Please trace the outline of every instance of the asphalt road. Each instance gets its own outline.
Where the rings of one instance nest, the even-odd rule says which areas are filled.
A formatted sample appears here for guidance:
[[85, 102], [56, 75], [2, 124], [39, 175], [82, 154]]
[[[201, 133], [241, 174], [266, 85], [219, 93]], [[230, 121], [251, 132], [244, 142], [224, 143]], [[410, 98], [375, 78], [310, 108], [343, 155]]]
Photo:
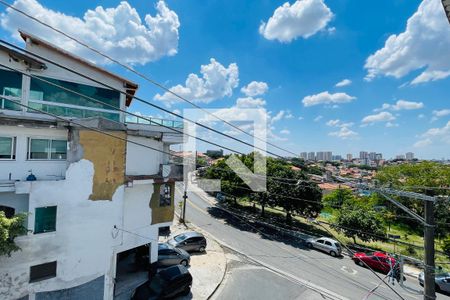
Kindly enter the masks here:
[[[276, 297], [272, 294], [265, 292], [267, 285], [277, 291], [285, 285], [287, 289], [292, 290], [293, 281], [299, 287], [298, 294], [304, 293], [306, 288], [317, 291], [322, 289], [324, 298], [364, 299], [373, 288], [380, 285], [368, 299], [402, 299], [384, 284], [379, 285], [381, 281], [369, 270], [356, 265], [349, 257], [334, 258], [324, 253], [306, 248], [302, 241], [277, 237], [276, 232], [270, 238], [262, 234], [248, 223], [233, 216], [216, 207], [196, 193], [188, 192], [188, 203], [186, 211], [186, 220], [208, 232], [219, 241], [245, 256], [250, 260], [273, 272], [254, 271], [244, 276], [242, 272], [237, 272], [238, 279], [229, 280], [225, 282], [225, 287], [218, 291], [220, 293], [217, 299], [245, 299], [240, 296], [243, 288], [248, 299], [298, 299], [293, 295]], [[392, 288], [400, 294], [403, 299], [423, 299], [422, 290], [416, 279], [408, 277], [403, 288], [396, 283]], [[181, 193], [177, 190], [176, 197], [177, 202], [181, 200]], [[437, 299], [450, 299], [449, 297], [438, 294]], [[277, 279], [271, 278], [276, 273], [280, 274]], [[299, 297], [305, 299], [309, 298]]]

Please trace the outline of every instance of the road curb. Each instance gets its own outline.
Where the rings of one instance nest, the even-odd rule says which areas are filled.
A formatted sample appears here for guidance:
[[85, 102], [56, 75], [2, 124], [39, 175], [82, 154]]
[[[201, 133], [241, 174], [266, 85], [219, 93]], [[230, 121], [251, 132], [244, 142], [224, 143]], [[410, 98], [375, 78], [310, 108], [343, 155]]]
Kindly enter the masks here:
[[[223, 283], [228, 269], [228, 261], [225, 255], [225, 252], [222, 243], [209, 233], [202, 229], [196, 226], [195, 224], [191, 223], [189, 225], [185, 223], [182, 223], [186, 229], [194, 229], [199, 231], [213, 240], [217, 243], [222, 251], [225, 263], [225, 267], [222, 275], [220, 280], [216, 285], [210, 295], [205, 298], [210, 300], [212, 296], [216, 293], [219, 288]], [[179, 219], [181, 217], [180, 216], [176, 211], [175, 214]]]

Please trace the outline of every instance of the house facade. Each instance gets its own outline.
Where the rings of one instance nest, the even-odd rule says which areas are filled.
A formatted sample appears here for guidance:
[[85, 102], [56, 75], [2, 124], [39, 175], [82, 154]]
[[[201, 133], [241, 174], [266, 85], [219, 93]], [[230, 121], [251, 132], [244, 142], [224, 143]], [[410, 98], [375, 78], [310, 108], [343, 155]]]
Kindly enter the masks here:
[[[14, 240], [21, 249], [10, 256], [0, 256], [0, 299], [110, 299], [120, 297], [124, 286], [129, 286], [147, 278], [149, 268], [156, 263], [159, 231], [172, 223], [174, 211], [174, 182], [182, 178], [180, 167], [170, 163], [170, 145], [182, 143], [182, 134], [171, 129], [180, 129], [181, 124], [169, 121], [128, 118], [124, 112], [131, 103], [134, 94], [138, 87], [135, 83], [111, 73], [27, 33], [21, 32], [28, 53], [0, 46], [0, 86], [1, 90], [0, 109], [0, 209], [8, 216], [20, 213], [27, 214], [26, 226], [29, 233]], [[52, 62], [67, 66], [69, 70], [56, 66]], [[73, 74], [71, 69], [90, 78]], [[107, 87], [97, 82], [106, 83]]]

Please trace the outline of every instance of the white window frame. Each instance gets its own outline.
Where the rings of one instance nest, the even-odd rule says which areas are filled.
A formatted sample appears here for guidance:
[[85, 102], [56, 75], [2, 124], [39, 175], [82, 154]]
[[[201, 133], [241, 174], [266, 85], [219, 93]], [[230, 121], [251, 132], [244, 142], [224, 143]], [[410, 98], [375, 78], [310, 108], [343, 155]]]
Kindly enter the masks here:
[[30, 157], [31, 155], [31, 142], [33, 139], [38, 140], [45, 140], [50, 141], [48, 149], [52, 149], [52, 141], [65, 141], [67, 146], [67, 139], [58, 138], [40, 137], [28, 137], [27, 142], [27, 160], [32, 161], [65, 161], [67, 158], [67, 147], [66, 148], [66, 158], [64, 159], [52, 159], [51, 156], [52, 152], [50, 150], [45, 152], [47, 152], [47, 156], [46, 160], [45, 158], [34, 159]]
[[11, 150], [11, 154], [10, 158], [0, 158], [0, 161], [12, 161], [16, 160], [17, 154], [16, 155], [17, 145], [17, 137], [13, 136], [0, 136], [2, 138], [10, 138], [12, 139]]

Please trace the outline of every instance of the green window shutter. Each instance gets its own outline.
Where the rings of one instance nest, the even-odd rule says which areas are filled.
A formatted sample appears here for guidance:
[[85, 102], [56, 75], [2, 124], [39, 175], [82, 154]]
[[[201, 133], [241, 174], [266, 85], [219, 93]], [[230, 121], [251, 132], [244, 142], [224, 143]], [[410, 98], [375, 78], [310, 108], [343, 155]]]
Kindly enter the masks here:
[[55, 231], [56, 229], [56, 219], [57, 207], [55, 206], [51, 206], [49, 207], [44, 207], [36, 208], [35, 211], [35, 227], [34, 232], [35, 234], [40, 233]]

